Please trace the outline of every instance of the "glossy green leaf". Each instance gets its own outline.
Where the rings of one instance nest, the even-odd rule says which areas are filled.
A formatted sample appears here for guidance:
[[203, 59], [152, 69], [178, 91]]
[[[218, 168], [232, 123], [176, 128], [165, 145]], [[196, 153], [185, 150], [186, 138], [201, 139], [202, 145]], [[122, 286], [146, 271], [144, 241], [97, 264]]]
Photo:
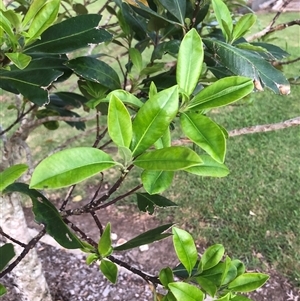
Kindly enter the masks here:
[[129, 51], [129, 55], [131, 60], [133, 64], [139, 73], [143, 68], [143, 63], [141, 53], [135, 48], [130, 48]]
[[178, 21], [183, 25], [184, 25], [186, 10], [186, 1], [178, 0], [160, 0], [159, 2], [166, 8], [168, 12], [175, 16]]
[[59, 188], [69, 186], [75, 184], [95, 175], [104, 170], [114, 166], [116, 164], [110, 156], [104, 152], [98, 149], [90, 147], [78, 147], [76, 148], [67, 149], [56, 153], [43, 160], [35, 169], [31, 178], [30, 187], [33, 188], [43, 189], [48, 188]]
[[206, 279], [207, 279], [213, 283], [218, 287], [221, 285], [223, 275], [225, 274], [226, 270], [226, 268], [224, 262], [220, 262], [220, 263], [210, 269], [206, 270], [201, 273], [201, 277], [203, 277]]
[[27, 165], [23, 164], [17, 164], [10, 167], [9, 167], [2, 172], [0, 174], [0, 192], [2, 192], [7, 186], [11, 184], [20, 177], [23, 173], [27, 171], [28, 167]]
[[234, 102], [244, 97], [253, 91], [254, 86], [250, 78], [238, 76], [233, 76], [231, 77], [226, 77], [219, 80], [202, 90], [194, 97], [188, 105], [186, 110], [190, 110], [197, 111], [202, 110], [224, 106]]
[[18, 192], [27, 195], [31, 198], [33, 205], [32, 209], [35, 217], [35, 222], [45, 225], [47, 233], [51, 236], [62, 246], [68, 249], [84, 248], [84, 245], [75, 234], [73, 234], [67, 226], [62, 219], [60, 214], [53, 204], [41, 193], [33, 189], [29, 189], [29, 185], [22, 183], [14, 183], [7, 187], [4, 192], [6, 193], [13, 192]]
[[204, 54], [202, 41], [200, 36], [194, 28], [186, 34], [181, 43], [179, 50], [177, 63], [176, 74], [176, 78], [179, 88], [184, 91], [187, 95], [191, 95], [195, 88], [198, 82], [201, 73], [203, 61]]
[[139, 210], [144, 212], [148, 212], [149, 214], [153, 214], [154, 212], [154, 208], [155, 206], [162, 207], [171, 207], [177, 206], [175, 203], [164, 197], [160, 195], [152, 195], [145, 193], [138, 193], [136, 194], [137, 198], [137, 202]]
[[237, 269], [235, 265], [235, 264], [232, 263], [231, 259], [227, 256], [224, 262], [225, 264], [225, 270], [222, 276], [221, 283], [221, 285], [226, 285], [237, 277]]
[[57, 17], [60, 5], [60, 0], [48, 0], [40, 9], [34, 17], [27, 32], [28, 38], [25, 38], [25, 45], [26, 45], [40, 37], [42, 33], [54, 23]]
[[204, 299], [204, 295], [201, 290], [194, 286], [190, 284], [182, 282], [174, 282], [169, 284], [169, 288], [178, 301], [201, 301]]
[[232, 34], [232, 42], [235, 40], [239, 39], [239, 38], [244, 36], [247, 31], [255, 24], [257, 17], [257, 16], [251, 13], [249, 13], [242, 16], [235, 25]]
[[118, 148], [118, 153], [121, 157], [123, 161], [123, 165], [126, 166], [128, 166], [129, 162], [130, 164], [133, 158], [132, 157], [132, 153], [130, 149], [126, 147], [120, 146]]
[[6, 243], [0, 247], [0, 271], [2, 271], [9, 262], [14, 258], [15, 254], [14, 248], [13, 244], [9, 243]]
[[130, 106], [131, 107], [135, 108], [139, 108], [143, 106], [145, 104], [135, 96], [132, 94], [124, 90], [118, 89], [111, 92], [107, 95], [107, 99], [111, 99], [109, 98], [113, 95], [119, 99], [125, 104]]
[[194, 241], [193, 237], [187, 232], [181, 229], [174, 227], [172, 228], [173, 238], [173, 242], [175, 250], [176, 253], [179, 260], [184, 266], [189, 274], [190, 275], [197, 261], [198, 255], [196, 247]]
[[154, 48], [152, 55], [151, 60], [162, 59], [163, 55], [167, 53], [175, 57], [177, 57], [178, 51], [179, 53], [180, 41], [178, 40], [172, 40], [164, 42], [158, 44], [157, 47]]
[[87, 15], [81, 15], [67, 19], [50, 27], [42, 34], [41, 39], [25, 48], [26, 53], [38, 52], [55, 53], [67, 53], [83, 47], [87, 47], [91, 43], [98, 44], [110, 40], [113, 36], [106, 31], [98, 27], [101, 17], [100, 15], [94, 14]]
[[168, 291], [167, 295], [166, 295], [160, 300], [163, 301], [177, 301], [177, 300], [174, 295], [173, 295], [171, 291]]
[[223, 163], [225, 159], [226, 149], [226, 140], [223, 132], [216, 123], [209, 118], [201, 114], [192, 112], [181, 114], [180, 119], [182, 129], [184, 133], [188, 138], [207, 152], [212, 158], [220, 163]]
[[290, 85], [288, 81], [281, 72], [275, 68], [267, 61], [258, 54], [254, 52], [241, 49], [231, 45], [218, 40], [208, 39], [202, 39], [210, 51], [214, 52], [214, 55], [218, 57], [218, 62], [234, 74], [238, 75], [242, 75], [251, 78], [252, 80], [260, 82], [262, 87], [267, 87], [275, 93], [280, 94], [288, 94], [290, 89]]
[[108, 280], [114, 284], [117, 282], [118, 270], [116, 264], [108, 260], [104, 259], [102, 259], [100, 265], [100, 269], [103, 274]]
[[26, 68], [29, 64], [31, 60], [31, 57], [25, 54], [17, 52], [18, 53], [5, 53], [6, 56], [21, 70]]
[[201, 276], [199, 276], [195, 278], [197, 282], [201, 287], [202, 290], [206, 292], [206, 293], [212, 297], [214, 297], [217, 291], [217, 288], [215, 284], [211, 281]]
[[253, 301], [253, 299], [250, 299], [242, 295], [238, 295], [234, 296], [234, 297], [229, 300], [231, 301]]
[[133, 164], [144, 169], [150, 170], [163, 171], [173, 171], [185, 169], [202, 163], [201, 159], [195, 152], [190, 149], [186, 147], [178, 146], [171, 146], [173, 147], [168, 147], [145, 153], [136, 158]]
[[141, 176], [142, 181], [144, 189], [150, 194], [157, 194], [162, 192], [166, 190], [171, 184], [173, 180], [174, 176], [174, 172], [170, 171], [162, 171], [144, 170]]
[[229, 171], [225, 164], [217, 162], [209, 156], [207, 155], [200, 156], [202, 163], [185, 169], [184, 171], [200, 176], [219, 177], [224, 177], [228, 175]]
[[22, 22], [22, 27], [26, 27], [26, 26], [37, 14], [47, 1], [48, 0], [33, 0], [30, 5], [28, 10]]
[[257, 289], [263, 285], [265, 284], [265, 283], [269, 278], [269, 276], [265, 274], [259, 273], [247, 273], [239, 276], [228, 285], [228, 288], [233, 291], [238, 292], [249, 292]]
[[112, 90], [121, 88], [120, 80], [118, 75], [114, 69], [104, 62], [91, 57], [79, 57], [69, 61], [66, 65], [71, 69], [77, 74], [85, 79], [98, 83]]
[[162, 285], [166, 288], [167, 288], [169, 283], [174, 282], [174, 277], [173, 272], [170, 267], [165, 267], [167, 268], [163, 268], [159, 273], [159, 280], [160, 280]]
[[98, 251], [101, 257], [106, 257], [111, 254], [113, 249], [112, 250], [111, 232], [111, 225], [112, 224], [108, 223], [105, 228], [102, 235], [101, 236], [98, 245]]
[[99, 259], [99, 255], [95, 254], [96, 253], [93, 253], [89, 254], [86, 258], [86, 264], [89, 265], [98, 260]]
[[234, 264], [237, 270], [237, 276], [239, 276], [245, 273], [246, 268], [245, 267], [244, 263], [241, 261], [237, 259], [233, 260], [232, 259], [232, 264]]
[[7, 293], [7, 289], [5, 287], [1, 282], [0, 285], [0, 297], [6, 294]]
[[261, 47], [265, 49], [276, 59], [280, 60], [285, 58], [289, 56], [290, 54], [279, 47], [275, 45], [269, 43], [261, 42], [252, 42], [251, 44], [254, 46]]
[[123, 103], [119, 98], [112, 94], [109, 104], [107, 121], [108, 127], [108, 132], [111, 138], [116, 145], [124, 147], [129, 147], [132, 137], [132, 124], [130, 115], [128, 111]]
[[170, 233], [162, 233], [164, 232], [170, 228], [173, 224], [171, 223], [169, 224], [163, 225], [153, 229], [147, 231], [141, 234], [121, 245], [113, 248], [115, 249], [113, 250], [120, 251], [126, 250], [141, 246], [142, 245], [149, 244], [155, 241], [158, 241], [170, 236], [172, 234]]
[[168, 89], [162, 91], [158, 93], [152, 98], [147, 101], [141, 108], [138, 112], [133, 122], [133, 136], [130, 148], [132, 150], [134, 157], [140, 154], [146, 150], [156, 142], [165, 132], [172, 121], [176, 115], [178, 111], [178, 88], [179, 87], [175, 86]]
[[215, 300], [216, 301], [230, 301], [231, 299], [230, 300], [231, 294], [230, 292], [225, 295]]
[[[230, 33], [232, 33], [233, 28], [232, 17], [231, 19], [231, 14], [225, 3], [221, 0], [212, 0], [212, 4], [213, 8], [215, 14], [220, 27], [226, 40], [229, 41], [231, 38], [230, 34], [228, 34], [228, 30]], [[228, 29], [227, 31], [224, 27], [224, 23], [227, 25]]]
[[13, 31], [12, 25], [8, 19], [6, 18], [2, 12], [1, 10], [0, 12], [0, 28], [1, 28], [6, 32], [9, 37], [12, 44], [16, 46], [17, 44], [18, 46], [18, 41], [16, 36], [15, 35]]
[[202, 270], [206, 270], [211, 268], [215, 266], [219, 263], [223, 256], [225, 252], [225, 248], [220, 244], [215, 244], [206, 249], [200, 260], [201, 264]]

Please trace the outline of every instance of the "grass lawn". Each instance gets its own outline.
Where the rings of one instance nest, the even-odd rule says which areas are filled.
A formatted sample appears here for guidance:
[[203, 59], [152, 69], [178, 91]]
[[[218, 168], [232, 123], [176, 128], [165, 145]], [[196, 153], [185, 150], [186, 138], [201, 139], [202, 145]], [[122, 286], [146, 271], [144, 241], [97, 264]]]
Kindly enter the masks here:
[[[166, 215], [172, 215], [177, 223], [182, 224], [193, 233], [197, 240], [208, 244], [222, 243], [228, 251], [229, 255], [233, 257], [243, 258], [250, 268], [274, 268], [288, 276], [300, 286], [300, 132], [300, 127], [294, 127], [278, 131], [247, 135], [229, 138], [226, 163], [231, 172], [228, 177], [220, 179], [200, 178], [184, 173], [179, 174], [169, 194], [181, 207], [177, 209], [158, 212], [158, 217], [164, 219]], [[211, 117], [229, 130], [260, 124], [277, 123], [300, 115], [300, 86], [292, 86], [292, 93], [288, 96], [279, 96], [267, 91], [263, 93], [256, 93], [251, 96], [251, 100], [248, 104], [231, 106], [225, 109], [211, 112]], [[273, 36], [278, 38], [275, 42], [292, 54], [289, 60], [299, 56], [300, 42], [300, 36], [299, 29], [294, 26]], [[285, 72], [288, 77], [300, 74], [300, 62], [291, 66], [285, 66]], [[280, 18], [279, 23], [289, 21], [297, 18], [298, 14], [283, 14]], [[273, 16], [269, 14], [259, 15], [259, 22], [266, 25]]]

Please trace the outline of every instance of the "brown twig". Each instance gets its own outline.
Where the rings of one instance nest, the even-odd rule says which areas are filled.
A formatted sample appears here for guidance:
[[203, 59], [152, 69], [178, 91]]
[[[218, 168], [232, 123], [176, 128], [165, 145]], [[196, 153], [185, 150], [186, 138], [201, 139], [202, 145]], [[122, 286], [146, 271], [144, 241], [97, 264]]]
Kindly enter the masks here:
[[3, 231], [2, 227], [0, 227], [0, 234], [3, 236], [16, 244], [17, 244], [24, 248], [26, 247], [26, 244], [23, 243], [13, 238], [9, 235]]

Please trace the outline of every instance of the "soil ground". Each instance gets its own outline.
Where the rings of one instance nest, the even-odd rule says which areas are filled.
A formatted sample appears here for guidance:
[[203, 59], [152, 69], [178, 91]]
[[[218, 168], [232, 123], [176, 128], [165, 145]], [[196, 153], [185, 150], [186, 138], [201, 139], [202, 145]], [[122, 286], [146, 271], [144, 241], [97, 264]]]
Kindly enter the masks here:
[[[131, 300], [146, 301], [153, 300], [151, 289], [145, 281], [123, 268], [119, 268], [119, 276], [117, 285], [110, 284], [102, 275], [96, 264], [86, 266], [84, 254], [55, 247], [51, 237], [49, 243], [45, 244], [41, 242], [35, 247], [42, 261], [45, 273], [54, 301], [109, 301], [118, 300], [127, 301]], [[118, 238], [128, 240], [144, 231], [158, 226], [158, 222], [153, 217], [146, 214], [137, 214], [135, 209], [131, 207], [116, 208], [110, 207], [104, 210], [98, 215], [104, 226], [109, 219], [112, 224], [112, 232], [117, 234]], [[168, 238], [162, 241], [149, 245], [149, 250], [142, 251], [138, 248], [122, 253], [116, 257], [150, 274], [156, 274], [162, 267], [169, 266], [174, 267], [177, 263], [171, 239]], [[250, 296], [255, 301], [300, 301], [300, 291], [296, 288], [285, 278], [274, 270], [269, 270], [270, 279], [266, 285]], [[93, 226], [94, 222], [90, 215], [75, 216], [72, 221], [92, 238], [97, 241], [99, 234], [98, 228]], [[0, 301], [16, 301], [21, 300], [11, 277], [7, 276], [0, 280], [8, 287], [8, 294]], [[30, 228], [40, 229], [34, 221], [31, 209], [25, 208], [25, 214]], [[207, 246], [201, 245], [197, 246], [200, 252]]]

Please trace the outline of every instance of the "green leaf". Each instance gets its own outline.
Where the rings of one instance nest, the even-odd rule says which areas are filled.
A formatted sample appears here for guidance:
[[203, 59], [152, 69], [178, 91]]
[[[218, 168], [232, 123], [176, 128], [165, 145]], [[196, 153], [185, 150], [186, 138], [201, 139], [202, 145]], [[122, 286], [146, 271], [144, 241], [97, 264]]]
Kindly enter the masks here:
[[131, 142], [132, 134], [132, 124], [130, 115], [128, 111], [123, 103], [120, 99], [113, 95], [112, 94], [109, 104], [107, 121], [108, 127], [108, 132], [110, 136], [114, 143], [118, 146], [129, 147]]
[[200, 260], [202, 270], [206, 270], [211, 268], [215, 266], [219, 263], [223, 256], [225, 252], [225, 248], [220, 244], [215, 244], [206, 249]]
[[22, 27], [24, 28], [36, 15], [39, 11], [44, 5], [47, 1], [48, 0], [33, 0], [30, 5], [28, 10], [22, 22]]
[[237, 270], [237, 276], [239, 276], [245, 273], [245, 266], [243, 262], [237, 259], [233, 260], [232, 259], [232, 264], [234, 264]]
[[108, 280], [114, 284], [117, 282], [118, 270], [116, 264], [108, 260], [104, 259], [102, 259], [100, 265], [100, 269], [103, 274]]
[[145, 153], [136, 158], [133, 164], [144, 169], [150, 170], [163, 171], [173, 171], [185, 169], [202, 163], [201, 159], [195, 152], [190, 149], [186, 147], [178, 146], [171, 146], [173, 147], [168, 147]]
[[7, 187], [4, 192], [6, 193], [13, 192], [18, 192], [27, 195], [31, 198], [33, 205], [32, 209], [35, 216], [35, 220], [37, 223], [44, 224], [46, 228], [46, 232], [51, 236], [62, 246], [68, 249], [84, 248], [84, 244], [81, 242], [77, 236], [73, 234], [61, 218], [60, 214], [53, 204], [43, 195], [37, 191], [29, 188], [28, 184], [20, 183], [14, 183]]
[[[225, 3], [221, 0], [212, 0], [212, 4], [217, 20], [225, 38], [228, 42], [231, 38], [232, 37], [228, 34], [228, 30], [231, 35], [233, 29], [233, 25], [231, 16], [230, 12]], [[227, 25], [228, 29], [227, 31], [224, 27], [224, 23]]]
[[99, 256], [97, 254], [93, 253], [89, 254], [86, 258], [86, 264], [89, 265], [98, 260], [99, 258]]
[[171, 184], [174, 177], [174, 172], [170, 171], [162, 171], [144, 170], [141, 176], [142, 181], [144, 189], [150, 194], [157, 194], [162, 192], [166, 190]]
[[60, 4], [60, 0], [48, 0], [40, 9], [34, 17], [27, 32], [28, 38], [25, 38], [25, 45], [27, 45], [31, 42], [35, 40], [48, 28], [55, 22], [59, 10]]
[[15, 254], [14, 248], [13, 244], [9, 243], [7, 243], [0, 247], [0, 271], [2, 271], [9, 262], [14, 258]]
[[175, 250], [176, 253], [179, 260], [184, 266], [189, 274], [190, 275], [197, 261], [198, 255], [196, 247], [193, 239], [191, 235], [187, 232], [181, 229], [174, 227], [172, 228], [173, 238], [173, 242]]
[[113, 95], [119, 99], [125, 104], [130, 106], [134, 108], [140, 108], [145, 104], [135, 96], [132, 94], [126, 91], [119, 89], [110, 92], [107, 96], [108, 101], [111, 97]]
[[141, 246], [142, 245], [149, 244], [155, 241], [158, 241], [170, 236], [172, 234], [170, 233], [163, 233], [173, 225], [172, 223], [164, 225], [163, 225], [145, 232], [141, 234], [121, 245], [113, 248], [115, 249], [113, 250], [120, 251], [126, 250]]
[[232, 42], [235, 40], [239, 39], [239, 38], [244, 36], [247, 31], [255, 24], [257, 17], [257, 16], [251, 13], [249, 13], [244, 15], [243, 15], [238, 21], [234, 27], [232, 35]]
[[251, 78], [252, 80], [260, 82], [263, 88], [265, 86], [272, 90], [274, 93], [281, 94], [288, 94], [290, 89], [290, 85], [288, 81], [281, 72], [275, 68], [267, 61], [258, 54], [254, 52], [249, 51], [241, 49], [217, 40], [207, 39], [202, 39], [208, 48], [214, 55], [218, 57], [218, 62], [234, 74], [241, 75]]
[[100, 15], [94, 14], [90, 14], [88, 15], [82, 15], [70, 18], [54, 25], [48, 28], [42, 35], [40, 40], [25, 48], [26, 53], [38, 52], [55, 53], [67, 53], [83, 47], [87, 47], [90, 43], [98, 44], [110, 40], [113, 36], [106, 31], [98, 27], [101, 17]]
[[204, 296], [201, 290], [200, 290], [196, 287], [190, 284], [182, 282], [172, 282], [174, 283], [170, 283], [168, 287], [178, 301], [202, 301], [204, 298]]
[[0, 174], [0, 192], [2, 192], [5, 188], [11, 184], [21, 176], [28, 168], [28, 166], [24, 164], [17, 164], [10, 167], [9, 167], [2, 172]]
[[178, 88], [179, 87], [175, 86], [168, 89], [166, 89], [158, 93], [148, 100], [141, 108], [138, 112], [133, 122], [133, 135], [131, 144], [130, 148], [133, 152], [133, 156], [137, 156], [143, 152], [155, 143], [165, 132], [172, 121], [176, 115], [178, 111]]
[[226, 140], [222, 130], [220, 129], [218, 125], [209, 118], [203, 115], [192, 112], [181, 114], [180, 119], [182, 129], [185, 134], [188, 138], [207, 152], [212, 158], [220, 163], [223, 163], [225, 159], [226, 149]]
[[7, 292], [7, 290], [4, 285], [0, 283], [0, 297], [6, 294]]
[[114, 69], [104, 62], [91, 57], [79, 57], [72, 60], [68, 61], [69, 62], [65, 65], [74, 71], [74, 72], [85, 79], [98, 83], [112, 90], [121, 88], [120, 80], [118, 75]]
[[135, 48], [130, 48], [129, 51], [129, 55], [131, 60], [133, 64], [136, 68], [139, 73], [143, 68], [143, 63], [141, 53]]
[[265, 274], [259, 273], [247, 273], [239, 276], [228, 285], [228, 288], [233, 291], [238, 292], [250, 292], [257, 289], [263, 285], [265, 284], [265, 283], [269, 278], [269, 276]]
[[0, 12], [0, 28], [1, 28], [6, 32], [9, 37], [11, 42], [13, 45], [14, 46], [18, 45], [18, 41], [16, 36], [15, 35], [13, 31], [12, 25], [8, 19], [6, 18], [2, 12], [1, 10]]
[[201, 38], [195, 29], [192, 29], [186, 34], [181, 43], [179, 50], [176, 71], [176, 78], [179, 88], [184, 91], [187, 95], [191, 95], [195, 88], [198, 82], [201, 73], [204, 55], [203, 46]]
[[230, 300], [231, 294], [230, 292], [225, 295], [215, 300], [216, 301], [230, 301], [231, 299]]
[[120, 146], [118, 148], [118, 153], [121, 157], [123, 161], [123, 165], [125, 166], [129, 166], [128, 165], [132, 160], [132, 153], [130, 149], [126, 147]]
[[215, 284], [211, 281], [203, 277], [199, 276], [195, 278], [197, 282], [201, 287], [201, 289], [205, 291], [206, 293], [212, 297], [214, 297], [217, 291], [217, 288]]
[[230, 282], [237, 277], [237, 269], [235, 265], [235, 263], [234, 265], [229, 257], [226, 257], [225, 264], [225, 268], [226, 268], [223, 274], [221, 282], [221, 285], [226, 285]]
[[43, 160], [34, 170], [30, 184], [30, 188], [38, 188], [42, 189], [47, 188], [59, 188], [69, 186], [75, 184], [93, 176], [102, 171], [116, 165], [116, 164], [108, 154], [98, 149], [90, 147], [79, 147], [75, 148], [67, 149], [56, 153]]
[[22, 70], [26, 68], [29, 64], [31, 60], [31, 57], [25, 54], [17, 52], [18, 53], [5, 53], [5, 54], [18, 68]]
[[168, 12], [175, 16], [178, 21], [183, 25], [184, 25], [185, 16], [186, 12], [186, 1], [178, 0], [160, 0], [159, 2], [166, 8]]
[[207, 155], [205, 155], [200, 156], [200, 157], [203, 162], [200, 164], [184, 169], [184, 171], [200, 176], [219, 177], [224, 177], [228, 175], [229, 171], [225, 164], [217, 162], [209, 156]]
[[250, 299], [244, 296], [240, 295], [238, 295], [234, 296], [234, 297], [229, 300], [231, 301], [253, 301], [253, 299]]
[[167, 288], [169, 283], [174, 282], [174, 277], [173, 272], [170, 267], [165, 267], [167, 268], [163, 268], [159, 273], [159, 280], [160, 280], [162, 285], [166, 288]]
[[108, 223], [105, 228], [102, 235], [101, 236], [98, 245], [98, 251], [101, 257], [103, 258], [109, 256], [112, 252], [113, 251], [111, 237], [111, 225], [112, 224]]
[[153, 214], [154, 212], [154, 206], [162, 207], [166, 207], [177, 206], [175, 203], [164, 197], [160, 195], [152, 195], [145, 193], [138, 193], [136, 194], [137, 198], [137, 201], [138, 207], [140, 211], [147, 212], [147, 210], [149, 214]]
[[191, 101], [188, 105], [186, 110], [191, 110], [196, 111], [214, 108], [224, 106], [234, 102], [244, 97], [253, 91], [254, 86], [250, 78], [238, 76], [229, 77], [223, 78], [217, 81], [199, 92]]
[[210, 269], [206, 270], [201, 273], [201, 277], [203, 277], [206, 279], [207, 279], [213, 283], [218, 287], [221, 285], [223, 275], [226, 273], [226, 269], [225, 264], [224, 262], [220, 262], [215, 266]]
[[252, 46], [261, 47], [265, 49], [276, 59], [280, 60], [285, 58], [289, 56], [289, 53], [285, 51], [279, 47], [275, 45], [267, 43], [261, 42], [253, 42], [250, 44], [254, 45]]

